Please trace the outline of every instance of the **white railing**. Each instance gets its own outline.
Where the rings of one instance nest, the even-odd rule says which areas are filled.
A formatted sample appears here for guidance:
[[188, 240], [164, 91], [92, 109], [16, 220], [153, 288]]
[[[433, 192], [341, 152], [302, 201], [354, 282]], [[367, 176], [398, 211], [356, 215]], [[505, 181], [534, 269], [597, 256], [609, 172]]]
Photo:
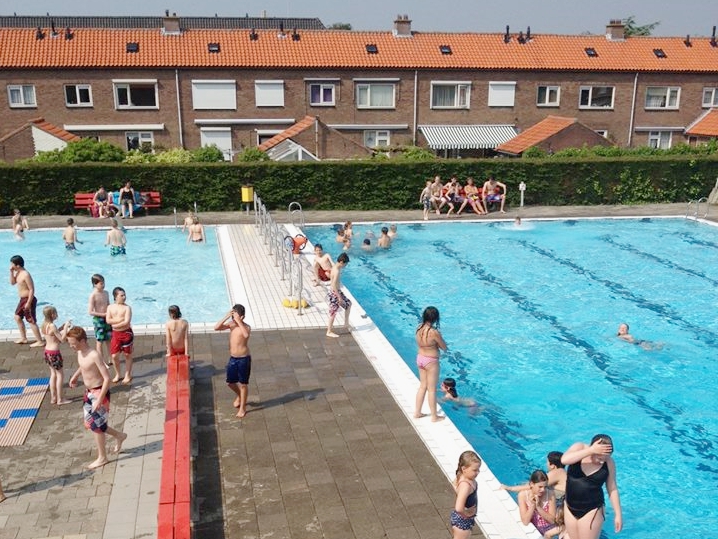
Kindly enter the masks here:
[[695, 219], [699, 218], [701, 204], [705, 204], [705, 212], [702, 216], [703, 219], [707, 218], [709, 212], [710, 206], [709, 202], [707, 197], [702, 197], [696, 200], [689, 201], [687, 206], [686, 213], [685, 217], [688, 218], [691, 213], [691, 208], [693, 208], [693, 212], [692, 215]]
[[[288, 281], [288, 300], [291, 306], [297, 305], [297, 315], [303, 315], [304, 306], [307, 305], [303, 282], [303, 269], [298, 257], [294, 253], [294, 239], [287, 232], [284, 226], [280, 226], [273, 218], [259, 196], [255, 192], [254, 197], [255, 224], [258, 228], [259, 235], [267, 248], [269, 256], [273, 256], [275, 267], [281, 267], [281, 281]], [[303, 214], [301, 214], [301, 206], [297, 203], [291, 203], [299, 206], [298, 211], [303, 223]]]

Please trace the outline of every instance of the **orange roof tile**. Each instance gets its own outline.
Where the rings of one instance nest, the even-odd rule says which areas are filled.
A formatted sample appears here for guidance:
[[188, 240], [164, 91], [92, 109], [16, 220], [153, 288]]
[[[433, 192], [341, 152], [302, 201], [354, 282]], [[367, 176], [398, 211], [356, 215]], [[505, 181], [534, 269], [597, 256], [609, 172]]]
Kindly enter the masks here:
[[28, 123], [66, 142], [72, 142], [81, 140], [81, 137], [69, 132], [62, 128], [48, 122], [41, 118], [31, 121]]
[[517, 155], [538, 144], [563, 130], [577, 122], [577, 118], [571, 118], [555, 116], [547, 116], [546, 118], [523, 131], [512, 139], [496, 147], [496, 151]]
[[303, 119], [281, 132], [261, 144], [258, 149], [262, 151], [266, 151], [277, 145], [287, 139], [289, 139], [310, 128], [314, 125], [315, 120], [316, 120], [314, 116], [305, 116]]
[[[0, 68], [98, 68], [171, 67], [338, 68], [412, 69], [417, 68], [544, 70], [718, 72], [718, 48], [711, 46], [709, 38], [693, 38], [689, 48], [681, 37], [630, 37], [623, 41], [608, 41], [605, 36], [533, 35], [529, 42], [520, 45], [514, 37], [508, 44], [503, 42], [504, 34], [434, 33], [414, 32], [411, 37], [395, 37], [392, 32], [372, 32], [304, 30], [299, 32], [299, 40], [293, 40], [290, 30], [280, 39], [276, 30], [257, 30], [258, 40], [249, 40], [250, 30], [192, 29], [177, 35], [165, 35], [158, 29], [111, 29], [81, 28], [73, 29], [73, 38], [67, 41], [61, 31], [58, 36], [37, 40], [33, 28], [0, 28]], [[126, 53], [127, 42], [139, 43], [139, 52]], [[208, 53], [209, 42], [220, 44], [220, 53]], [[372, 55], [365, 50], [368, 44], [376, 45], [378, 52]], [[585, 53], [586, 47], [595, 49], [598, 56], [591, 58]], [[441, 45], [450, 45], [451, 54], [441, 54]], [[663, 49], [666, 58], [658, 58], [653, 49]]]
[[34, 126], [66, 142], [81, 141], [81, 137], [73, 134], [55, 125], [45, 121], [44, 118], [37, 118], [29, 121], [8, 133], [0, 138], [0, 143], [12, 137], [27, 128]]
[[718, 137], [718, 109], [713, 108], [704, 113], [692, 124], [686, 129], [685, 134], [693, 136], [714, 137]]

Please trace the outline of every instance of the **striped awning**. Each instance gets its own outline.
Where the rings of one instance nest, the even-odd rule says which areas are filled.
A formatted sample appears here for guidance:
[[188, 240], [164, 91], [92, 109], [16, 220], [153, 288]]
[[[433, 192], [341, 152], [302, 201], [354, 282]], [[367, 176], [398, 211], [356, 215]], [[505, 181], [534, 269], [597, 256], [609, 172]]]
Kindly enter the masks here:
[[429, 147], [435, 150], [448, 149], [492, 149], [516, 136], [517, 133], [513, 125], [420, 125], [419, 130], [427, 140]]

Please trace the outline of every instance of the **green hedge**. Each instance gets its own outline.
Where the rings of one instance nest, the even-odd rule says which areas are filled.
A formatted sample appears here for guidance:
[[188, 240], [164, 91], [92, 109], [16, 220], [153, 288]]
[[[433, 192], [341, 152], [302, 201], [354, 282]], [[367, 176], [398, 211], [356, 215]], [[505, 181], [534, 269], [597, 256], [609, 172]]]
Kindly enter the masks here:
[[163, 210], [168, 213], [175, 207], [181, 212], [196, 204], [203, 211], [232, 211], [241, 209], [240, 187], [250, 183], [270, 209], [285, 209], [290, 202], [298, 201], [304, 209], [345, 210], [416, 209], [425, 180], [438, 173], [444, 179], [456, 173], [461, 181], [472, 175], [479, 186], [489, 174], [507, 184], [509, 204], [517, 204], [519, 199], [518, 185], [523, 180], [526, 184], [525, 201], [527, 205], [573, 205], [628, 204], [683, 202], [708, 195], [718, 175], [718, 156], [667, 156], [576, 159], [499, 159], [411, 161], [405, 160], [284, 163], [268, 162], [235, 164], [193, 163], [179, 165], [147, 164], [136, 165], [95, 163], [79, 164], [30, 164], [0, 167], [0, 214], [9, 215], [15, 206], [28, 214], [73, 214], [74, 192], [94, 192], [100, 184], [113, 191], [131, 179], [136, 189], [161, 191], [163, 199]]

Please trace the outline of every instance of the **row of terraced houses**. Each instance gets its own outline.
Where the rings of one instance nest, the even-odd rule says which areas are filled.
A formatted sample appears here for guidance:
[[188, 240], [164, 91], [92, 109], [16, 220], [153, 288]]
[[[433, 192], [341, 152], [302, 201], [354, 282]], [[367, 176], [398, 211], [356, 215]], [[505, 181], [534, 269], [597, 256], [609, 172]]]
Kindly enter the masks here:
[[544, 141], [568, 125], [580, 127], [553, 139], [557, 146], [601, 142], [630, 147], [645, 145], [666, 148], [684, 141], [693, 144], [718, 136], [718, 46], [714, 29], [711, 37], [625, 37], [622, 21], [611, 21], [601, 35], [548, 35], [526, 30], [491, 33], [445, 33], [414, 31], [408, 16], [399, 14], [388, 31], [351, 31], [326, 29], [319, 19], [235, 18], [184, 18], [169, 14], [161, 17], [0, 17], [0, 67], [6, 91], [0, 94], [0, 159], [10, 161], [84, 137], [94, 137], [130, 149], [142, 147], [189, 148], [215, 143], [230, 161], [245, 148], [260, 147], [277, 160], [358, 158], [382, 148], [415, 145], [430, 148], [440, 156], [463, 157], [521, 153], [520, 137], [553, 120], [555, 126], [542, 135]]

